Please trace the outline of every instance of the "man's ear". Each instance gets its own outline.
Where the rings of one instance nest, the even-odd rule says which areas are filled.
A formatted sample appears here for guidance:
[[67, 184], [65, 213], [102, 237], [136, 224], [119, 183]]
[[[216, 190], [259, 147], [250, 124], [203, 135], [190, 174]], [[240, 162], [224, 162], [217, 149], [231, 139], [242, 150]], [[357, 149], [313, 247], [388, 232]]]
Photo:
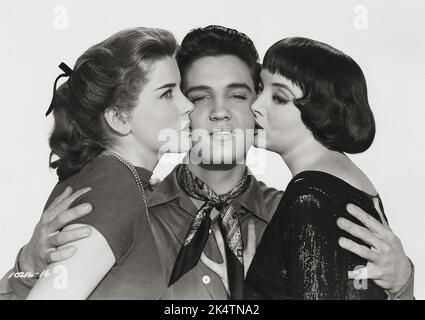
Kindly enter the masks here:
[[130, 122], [131, 116], [129, 112], [123, 111], [116, 107], [111, 107], [107, 109], [106, 109], [104, 113], [104, 117], [106, 121], [110, 128], [118, 134], [122, 136], [127, 136], [131, 131], [131, 126]]

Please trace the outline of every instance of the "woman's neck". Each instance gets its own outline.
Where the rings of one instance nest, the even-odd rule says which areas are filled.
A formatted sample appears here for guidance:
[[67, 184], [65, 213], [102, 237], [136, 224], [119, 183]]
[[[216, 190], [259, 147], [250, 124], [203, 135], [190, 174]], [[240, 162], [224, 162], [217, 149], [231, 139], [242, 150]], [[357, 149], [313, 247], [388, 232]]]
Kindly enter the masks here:
[[246, 164], [228, 165], [196, 165], [189, 162], [188, 166], [191, 171], [199, 178], [203, 181], [210, 187], [218, 194], [224, 194], [228, 192], [238, 184], [244, 175], [246, 171]]
[[312, 170], [333, 171], [331, 170], [327, 170], [327, 168], [331, 168], [335, 164], [343, 164], [350, 160], [342, 153], [330, 150], [325, 147], [321, 144], [312, 136], [307, 139], [280, 154], [280, 155], [288, 167], [293, 176], [303, 171]]
[[159, 161], [160, 157], [157, 153], [151, 151], [146, 148], [140, 148], [140, 146], [134, 147], [127, 146], [122, 144], [118, 144], [107, 148], [107, 151], [113, 152], [121, 156], [135, 166], [142, 167], [150, 171], [153, 171]]
[[349, 157], [342, 153], [328, 149], [316, 141], [307, 140], [286, 152], [281, 154], [281, 156], [290, 170], [293, 176], [301, 172], [310, 170], [321, 171], [331, 174], [343, 180], [358, 189], [370, 194], [375, 195], [378, 193], [369, 178], [363, 173], [363, 171], [354, 164]]

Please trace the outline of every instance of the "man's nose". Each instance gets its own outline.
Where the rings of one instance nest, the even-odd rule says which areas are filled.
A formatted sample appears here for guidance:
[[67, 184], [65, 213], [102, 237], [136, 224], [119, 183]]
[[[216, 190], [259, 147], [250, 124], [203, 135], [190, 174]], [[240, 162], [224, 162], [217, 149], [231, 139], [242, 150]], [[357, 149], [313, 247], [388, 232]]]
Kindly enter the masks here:
[[223, 120], [229, 120], [231, 119], [231, 115], [224, 102], [219, 101], [215, 103], [211, 111], [210, 116], [210, 120], [214, 121]]

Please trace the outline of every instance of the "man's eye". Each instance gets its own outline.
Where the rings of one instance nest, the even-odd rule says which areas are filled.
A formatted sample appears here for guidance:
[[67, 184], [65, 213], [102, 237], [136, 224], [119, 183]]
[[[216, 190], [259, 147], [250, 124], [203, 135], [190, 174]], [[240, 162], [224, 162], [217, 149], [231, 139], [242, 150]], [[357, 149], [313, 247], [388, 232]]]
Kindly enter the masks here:
[[200, 96], [192, 98], [189, 100], [193, 103], [200, 102], [204, 101], [208, 99], [208, 96]]
[[289, 100], [275, 95], [274, 97], [273, 95], [273, 101], [277, 104], [285, 104], [289, 102]]
[[241, 100], [245, 100], [248, 98], [244, 95], [232, 95], [232, 99], [233, 98]]
[[170, 89], [168, 90], [161, 95], [160, 98], [171, 99], [172, 97], [172, 90]]

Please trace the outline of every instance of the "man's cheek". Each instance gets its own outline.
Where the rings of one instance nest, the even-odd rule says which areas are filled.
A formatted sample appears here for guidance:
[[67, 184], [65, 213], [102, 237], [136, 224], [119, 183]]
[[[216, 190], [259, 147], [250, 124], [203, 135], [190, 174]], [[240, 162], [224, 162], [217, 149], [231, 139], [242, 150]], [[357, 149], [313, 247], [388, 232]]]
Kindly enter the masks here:
[[245, 126], [245, 128], [254, 128], [255, 124], [254, 118], [254, 114], [252, 112], [250, 108], [247, 108], [241, 115], [241, 119], [243, 119], [243, 122]]
[[253, 129], [255, 128], [255, 124], [254, 117], [252, 116], [244, 117], [241, 128], [242, 128], [246, 130]]
[[192, 129], [206, 127], [206, 123], [205, 123], [208, 119], [208, 117], [204, 116], [202, 111], [201, 110], [197, 110], [195, 106], [195, 108], [194, 110], [190, 115], [190, 117]]

